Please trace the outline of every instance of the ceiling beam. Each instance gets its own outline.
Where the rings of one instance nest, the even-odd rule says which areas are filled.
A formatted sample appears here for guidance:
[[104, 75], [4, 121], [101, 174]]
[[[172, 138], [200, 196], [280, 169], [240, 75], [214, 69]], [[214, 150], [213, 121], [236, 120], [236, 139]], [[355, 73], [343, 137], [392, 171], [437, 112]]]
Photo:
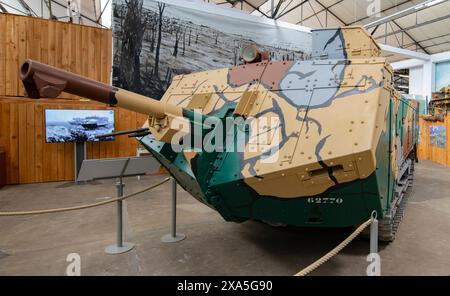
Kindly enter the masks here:
[[[81, 18], [84, 18], [92, 22], [101, 26], [102, 27], [107, 28], [107, 27], [93, 19], [85, 15], [83, 15], [80, 11], [80, 14], [79, 14]], [[56, 4], [61, 7], [67, 9], [67, 6], [64, 5], [56, 1], [49, 0], [49, 3], [53, 3]]]
[[[448, 33], [441, 35], [437, 36], [424, 39], [416, 41], [421, 43], [423, 42], [430, 41], [434, 39], [450, 36], [450, 33]], [[415, 43], [413, 42], [411, 43], [407, 43], [409, 44], [404, 45], [404, 49], [405, 48], [415, 45]], [[449, 43], [450, 43], [450, 41], [446, 41]]]
[[[344, 1], [345, 0], [340, 0], [326, 7], [328, 9], [329, 9]], [[302, 22], [303, 21], [305, 21], [314, 17], [316, 15], [314, 14], [312, 15], [311, 15], [296, 23], [298, 24]], [[323, 9], [319, 11], [316, 13], [320, 13], [326, 11], [326, 9]], [[306, 2], [305, 0], [304, 2]]]
[[294, 0], [290, 0], [288, 4], [286, 4], [284, 8], [280, 11], [280, 15], [281, 14], [285, 11], [286, 11], [286, 10], [291, 4]]
[[408, 27], [404, 27], [398, 30], [375, 37], [375, 39], [379, 39], [383, 38], [396, 34], [417, 28], [423, 26], [437, 22], [450, 18], [450, 14], [444, 16], [427, 21], [413, 25]]
[[307, 0], [303, 0], [305, 1], [301, 1], [298, 5], [297, 3], [296, 5], [285, 12], [280, 14], [280, 15], [275, 18], [276, 19], [278, 19], [289, 13], [293, 11], [304, 4], [305, 3], [309, 1]]
[[[3, 8], [6, 7], [7, 7], [21, 13], [21, 14], [25, 15], [29, 14], [28, 13], [16, 8], [17, 7], [14, 7], [4, 2], [0, 1], [0, 5], [1, 4]], [[9, 12], [8, 10], [7, 12]]]
[[229, 4], [234, 8], [235, 6], [239, 1], [231, 0], [226, 0], [226, 2], [218, 3], [216, 4], [220, 4], [219, 5], [228, 3]]
[[407, 0], [398, 4], [391, 6], [380, 11], [374, 14], [361, 18], [350, 23], [347, 25], [352, 25], [360, 22], [370, 18], [374, 16], [375, 14], [379, 13], [383, 13], [392, 9], [394, 9], [399, 6], [400, 6], [409, 2], [411, 2], [411, 0]]
[[444, 42], [443, 42], [435, 44], [434, 44], [427, 46], [424, 47], [429, 48], [442, 45], [449, 45], [450, 43], [450, 42], [446, 41]]
[[[427, 54], [429, 54], [429, 52], [417, 41], [416, 40], [411, 34], [405, 31], [402, 32], [408, 37], [421, 49]], [[392, 20], [392, 23], [397, 26], [400, 30], [404, 30], [403, 29], [395, 20]]]
[[316, 3], [320, 5], [320, 6], [324, 9], [318, 12], [319, 13], [325, 11], [329, 13], [345, 26], [347, 26], [346, 22], [345, 22], [333, 12], [328, 8], [330, 7], [327, 7], [320, 2], [319, 0], [315, 0]]
[[[262, 14], [263, 15], [268, 18], [270, 18], [270, 17], [259, 9], [259, 7], [257, 7], [252, 4], [246, 0], [244, 0], [242, 1], [251, 7], [255, 10]], [[264, 1], [263, 5], [265, 3]]]
[[321, 27], [321, 28], [325, 28], [324, 27], [321, 21], [313, 7], [310, 1], [308, 1], [308, 3], [310, 7], [314, 14], [313, 14], [317, 19], [317, 20], [319, 23]]
[[418, 4], [392, 14], [381, 18], [377, 20], [364, 25], [365, 29], [370, 28], [382, 24], [410, 15], [429, 8], [446, 2], [450, 0], [427, 0]]
[[272, 13], [271, 18], [274, 19], [278, 12], [281, 6], [284, 1], [285, 0], [279, 0], [275, 9]]
[[100, 14], [97, 19], [98, 22], [100, 22], [103, 14], [105, 11], [110, 1], [111, 0], [107, 0], [107, 1], [105, 5], [100, 13]]
[[29, 14], [27, 15], [32, 16], [34, 14], [36, 17], [37, 15], [27, 4], [24, 0], [18, 0], [18, 1], [23, 7], [23, 9], [24, 7], [26, 11], [27, 10]]

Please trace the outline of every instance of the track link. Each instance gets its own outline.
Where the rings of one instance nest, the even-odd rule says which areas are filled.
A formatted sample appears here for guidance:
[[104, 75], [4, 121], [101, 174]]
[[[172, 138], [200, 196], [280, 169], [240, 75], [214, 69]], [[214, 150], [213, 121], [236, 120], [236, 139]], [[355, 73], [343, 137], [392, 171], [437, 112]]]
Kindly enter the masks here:
[[390, 213], [385, 215], [383, 219], [379, 221], [379, 240], [382, 241], [390, 242], [394, 240], [398, 229], [401, 222], [403, 218], [406, 205], [412, 189], [414, 176], [414, 158], [409, 158], [411, 161], [408, 169], [403, 178], [397, 181], [395, 190], [394, 191], [394, 199], [392, 203]]

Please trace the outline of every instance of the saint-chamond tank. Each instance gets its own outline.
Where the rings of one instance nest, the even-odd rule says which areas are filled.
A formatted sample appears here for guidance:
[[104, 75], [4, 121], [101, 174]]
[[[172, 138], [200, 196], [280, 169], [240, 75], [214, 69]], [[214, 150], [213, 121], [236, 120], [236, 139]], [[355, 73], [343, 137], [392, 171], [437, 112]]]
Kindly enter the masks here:
[[147, 132], [135, 136], [186, 191], [201, 202], [216, 210], [227, 221], [241, 222], [251, 219], [277, 224], [311, 227], [349, 227], [358, 225], [367, 220], [374, 210], [380, 220], [379, 239], [393, 241], [402, 216], [406, 198], [412, 186], [417, 136], [418, 102], [402, 98], [393, 86], [393, 71], [374, 40], [361, 26], [312, 30], [312, 59], [300, 61], [270, 61], [265, 54], [249, 46], [243, 52], [244, 65], [176, 76], [160, 101], [102, 83], [31, 60], [26, 60], [18, 71], [29, 97], [55, 98], [63, 91], [148, 115], [146, 124]]

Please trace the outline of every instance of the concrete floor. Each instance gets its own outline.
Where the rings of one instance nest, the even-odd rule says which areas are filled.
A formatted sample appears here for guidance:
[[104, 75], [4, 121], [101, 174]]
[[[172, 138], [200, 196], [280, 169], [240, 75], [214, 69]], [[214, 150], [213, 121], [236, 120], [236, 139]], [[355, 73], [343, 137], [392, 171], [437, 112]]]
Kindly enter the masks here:
[[[106, 255], [104, 248], [115, 241], [115, 225], [116, 209], [114, 204], [92, 209], [56, 214], [15, 217], [0, 217], [0, 275], [64, 275], [68, 264], [65, 259], [69, 253], [81, 254], [81, 275], [292, 275], [324, 254], [349, 235], [349, 230], [336, 229], [278, 228], [255, 222], [238, 224], [224, 222], [218, 214], [198, 202], [183, 191], [179, 190], [178, 230], [186, 234], [188, 239], [174, 244], [160, 243], [160, 237], [169, 232], [170, 210], [170, 182], [160, 187], [125, 202], [125, 238], [136, 244], [136, 248], [127, 253], [119, 255]], [[380, 246], [382, 275], [450, 275], [450, 169], [424, 160], [417, 165], [414, 188], [395, 243]], [[52, 183], [9, 186], [0, 190], [0, 211], [28, 210], [54, 208], [92, 203], [115, 196], [114, 180], [103, 180], [95, 184], [67, 186], [63, 183]], [[337, 256], [315, 271], [310, 275], [365, 275], [369, 243], [360, 237], [353, 242]], [[137, 191], [167, 176], [145, 176], [140, 182], [135, 178], [127, 178], [125, 193]]]

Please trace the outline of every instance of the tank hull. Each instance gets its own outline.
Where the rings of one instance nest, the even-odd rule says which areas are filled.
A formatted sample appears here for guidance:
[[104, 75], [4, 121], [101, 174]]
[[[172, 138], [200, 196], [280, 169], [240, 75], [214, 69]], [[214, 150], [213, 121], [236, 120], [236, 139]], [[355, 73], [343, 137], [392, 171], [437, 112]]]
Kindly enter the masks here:
[[[273, 141], [275, 150], [253, 152], [248, 149], [241, 151], [207, 152], [203, 149], [197, 150], [187, 149], [178, 153], [174, 152], [170, 143], [159, 141], [152, 135], [141, 138], [141, 142], [178, 181], [183, 188], [201, 202], [216, 210], [228, 221], [260, 220], [289, 225], [315, 227], [347, 227], [357, 225], [367, 220], [375, 210], [380, 219], [391, 219], [404, 191], [409, 186], [405, 182], [411, 172], [411, 161], [414, 157], [417, 134], [417, 102], [402, 99], [392, 87], [392, 70], [385, 58], [379, 57], [379, 48], [370, 36], [360, 28], [313, 30], [313, 61], [299, 61], [264, 62], [174, 77], [176, 78], [161, 101], [189, 109], [199, 108], [203, 114], [223, 119], [240, 116], [262, 119], [278, 119], [279, 138]], [[258, 133], [270, 134], [270, 129], [250, 126], [249, 138]], [[267, 162], [261, 160], [269, 154], [278, 156]]]
[[[188, 162], [184, 153], [174, 153], [170, 145], [156, 140], [151, 135], [141, 138], [141, 142], [177, 180], [181, 186], [198, 200], [219, 212], [226, 221], [242, 222], [248, 220], [259, 220], [290, 225], [308, 227], [348, 227], [360, 224], [368, 219], [374, 210], [381, 220], [390, 211], [392, 203], [395, 197], [396, 182], [395, 169], [409, 159], [414, 158], [415, 124], [413, 102], [402, 100], [397, 107], [393, 101], [388, 109], [387, 132], [382, 134], [377, 145], [376, 154], [377, 163], [374, 172], [365, 178], [333, 186], [320, 194], [285, 198], [277, 196], [261, 195], [245, 182], [241, 175], [236, 176], [234, 181], [223, 182], [216, 186], [210, 186], [211, 177], [204, 173], [208, 170], [201, 168], [210, 167], [212, 162], [221, 158], [227, 158], [226, 165], [217, 170], [214, 177], [229, 179], [231, 173], [240, 169], [235, 167], [241, 160], [241, 154], [228, 152], [220, 153], [212, 153], [200, 152]], [[402, 137], [405, 150], [401, 153], [402, 157], [399, 162], [393, 157], [396, 139]], [[402, 126], [402, 122], [407, 122], [410, 126]], [[396, 123], [400, 125], [394, 129]], [[301, 182], [297, 186], [302, 187]]]

